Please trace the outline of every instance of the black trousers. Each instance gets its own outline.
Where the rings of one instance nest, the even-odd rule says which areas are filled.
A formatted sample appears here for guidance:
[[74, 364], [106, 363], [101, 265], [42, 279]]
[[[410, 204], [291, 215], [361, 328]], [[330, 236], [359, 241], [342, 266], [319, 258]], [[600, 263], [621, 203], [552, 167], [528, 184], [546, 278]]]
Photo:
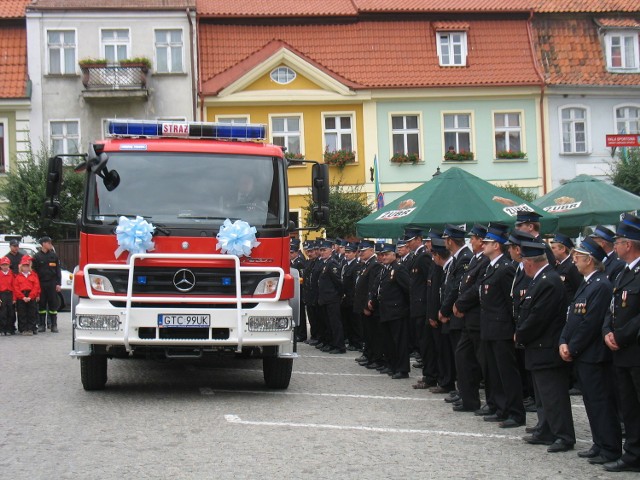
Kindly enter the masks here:
[[449, 333], [442, 333], [442, 328], [435, 329], [436, 342], [438, 346], [438, 373], [439, 371], [438, 384], [442, 387], [455, 389], [456, 372], [455, 371], [455, 362], [450, 340]]
[[341, 315], [343, 326], [344, 335], [346, 339], [348, 339], [350, 345], [357, 347], [361, 346], [363, 342], [362, 335], [362, 330], [360, 322], [360, 316], [353, 311], [353, 305], [347, 305], [341, 304]]
[[309, 322], [309, 334], [312, 339], [319, 339], [318, 326], [318, 309], [317, 305], [311, 305], [307, 304], [306, 307], [307, 311], [307, 315]]
[[296, 328], [295, 334], [297, 338], [301, 341], [305, 341], [308, 336], [307, 326], [306, 309], [304, 302], [300, 301], [299, 324]]
[[640, 367], [625, 367], [615, 366], [616, 378], [621, 402], [622, 414], [625, 430], [625, 441], [623, 447], [624, 452], [621, 458], [625, 463], [636, 466], [640, 466]]
[[538, 436], [555, 440], [560, 439], [569, 444], [575, 444], [576, 441], [569, 394], [570, 374], [571, 365], [537, 370], [532, 370], [532, 375], [535, 392], [536, 403], [540, 403], [542, 407], [542, 412], [538, 412]]
[[429, 385], [436, 385], [439, 377], [438, 364], [438, 351], [436, 345], [436, 329], [430, 326], [425, 318], [421, 318], [417, 321], [422, 321], [424, 324], [420, 341], [420, 354], [423, 364], [422, 374], [423, 374], [425, 382]]
[[535, 396], [532, 379], [531, 372], [525, 368], [525, 352], [524, 348], [516, 348], [516, 359], [518, 363], [519, 372], [521, 377], [523, 394], [523, 398], [531, 397]]
[[574, 370], [582, 388], [583, 400], [591, 431], [593, 442], [600, 454], [604, 457], [613, 460], [620, 458], [622, 451], [622, 443], [620, 423], [618, 419], [616, 399], [614, 392], [615, 386], [613, 376], [613, 369], [611, 363], [603, 363], [595, 364], [576, 361], [574, 365]]
[[8, 333], [13, 331], [14, 327], [15, 320], [13, 308], [13, 293], [10, 291], [0, 292], [0, 333]]
[[482, 342], [487, 364], [487, 377], [491, 391], [491, 398], [497, 409], [497, 415], [511, 418], [519, 422], [524, 422], [526, 416], [522, 399], [521, 381], [515, 357], [515, 346], [513, 340], [487, 340]]
[[16, 304], [18, 319], [18, 327], [20, 332], [23, 332], [36, 330], [38, 311], [37, 303], [34, 299], [29, 302], [25, 302], [19, 299]]
[[41, 282], [41, 292], [38, 306], [40, 315], [57, 315], [59, 306], [59, 298], [56, 289], [56, 285], [55, 281], [48, 281], [46, 282]]
[[465, 328], [462, 333], [455, 352], [456, 369], [458, 377], [458, 391], [465, 408], [475, 409], [479, 409], [481, 405], [479, 393], [480, 382], [483, 377], [482, 366], [482, 353], [480, 335], [480, 331], [471, 331]]
[[334, 302], [321, 306], [326, 327], [327, 327], [324, 337], [325, 341], [322, 342], [330, 345], [334, 348], [341, 349], [345, 349], [344, 334], [340, 313], [340, 306], [339, 302]]
[[373, 315], [367, 316], [363, 314], [361, 318], [362, 320], [363, 330], [365, 334], [365, 354], [370, 361], [379, 363], [383, 363], [383, 335], [380, 323], [380, 316], [374, 313]]
[[387, 360], [389, 366], [394, 373], [409, 373], [410, 368], [409, 333], [409, 319], [398, 320], [383, 322], [381, 327], [385, 337], [390, 339], [389, 346], [389, 357]]

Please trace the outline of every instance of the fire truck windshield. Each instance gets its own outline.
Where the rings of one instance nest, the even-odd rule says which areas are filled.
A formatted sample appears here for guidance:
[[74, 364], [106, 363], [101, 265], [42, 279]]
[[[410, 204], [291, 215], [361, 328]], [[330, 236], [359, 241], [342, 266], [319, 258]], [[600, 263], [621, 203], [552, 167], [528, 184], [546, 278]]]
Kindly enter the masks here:
[[131, 217], [138, 215], [147, 218], [150, 222], [165, 226], [186, 227], [197, 225], [215, 227], [228, 218], [232, 220], [241, 219], [256, 227], [281, 227], [286, 224], [284, 166], [277, 159], [270, 157], [200, 153], [110, 152], [107, 168], [118, 171], [120, 182], [116, 189], [108, 191], [100, 178], [90, 175], [87, 185], [85, 212], [85, 222], [97, 224], [116, 224], [120, 215]]

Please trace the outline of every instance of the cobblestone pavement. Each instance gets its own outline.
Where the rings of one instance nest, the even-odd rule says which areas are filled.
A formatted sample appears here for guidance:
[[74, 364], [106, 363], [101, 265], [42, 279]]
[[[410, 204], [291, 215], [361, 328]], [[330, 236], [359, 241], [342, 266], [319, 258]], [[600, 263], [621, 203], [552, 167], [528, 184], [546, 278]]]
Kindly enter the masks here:
[[[7, 479], [112, 479], [122, 477], [138, 479], [253, 478], [347, 478], [362, 479], [467, 478], [639, 478], [633, 474], [609, 474], [577, 457], [575, 452], [590, 445], [589, 432], [581, 397], [572, 397], [578, 443], [574, 452], [547, 454], [546, 447], [523, 444], [524, 428], [502, 430], [468, 413], [454, 413], [441, 396], [410, 388], [415, 379], [397, 380], [366, 370], [353, 361], [357, 354], [329, 355], [305, 345], [300, 346], [291, 384], [286, 391], [268, 391], [263, 384], [260, 360], [227, 358], [202, 362], [135, 360], [110, 360], [107, 390], [86, 393], [80, 384], [79, 361], [70, 358], [70, 320], [68, 312], [60, 317], [60, 334], [43, 333], [33, 337], [0, 337], [0, 397], [4, 406], [0, 418], [0, 476]], [[535, 424], [535, 414], [529, 414], [527, 425]]]

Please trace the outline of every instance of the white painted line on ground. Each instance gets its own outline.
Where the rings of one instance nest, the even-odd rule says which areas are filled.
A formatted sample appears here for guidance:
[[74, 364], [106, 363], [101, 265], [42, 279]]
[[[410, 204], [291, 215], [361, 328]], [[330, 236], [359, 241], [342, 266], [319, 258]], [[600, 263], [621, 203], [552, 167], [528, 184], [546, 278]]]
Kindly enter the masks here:
[[313, 358], [332, 359], [347, 360], [351, 360], [353, 361], [355, 357], [351, 356], [333, 355], [328, 356], [318, 355], [299, 355], [299, 358]]
[[[388, 379], [390, 378], [385, 374], [364, 374], [342, 373], [314, 372], [293, 371], [293, 374], [307, 375], [330, 376], [344, 376], [367, 377], [376, 377]], [[237, 370], [251, 372], [258, 372], [262, 373], [264, 371], [260, 369], [240, 369], [228, 368], [231, 370]], [[414, 379], [418, 377], [409, 377], [409, 379]]]
[[308, 392], [294, 392], [272, 391], [235, 390], [227, 389], [215, 389], [204, 387], [199, 389], [202, 395], [214, 395], [217, 393], [231, 393], [235, 394], [240, 393], [252, 394], [273, 395], [311, 396], [325, 397], [346, 398], [366, 399], [387, 400], [412, 401], [424, 402], [435, 401], [442, 401], [442, 398], [424, 398], [410, 397], [388, 396], [373, 395], [353, 394], [318, 393]]

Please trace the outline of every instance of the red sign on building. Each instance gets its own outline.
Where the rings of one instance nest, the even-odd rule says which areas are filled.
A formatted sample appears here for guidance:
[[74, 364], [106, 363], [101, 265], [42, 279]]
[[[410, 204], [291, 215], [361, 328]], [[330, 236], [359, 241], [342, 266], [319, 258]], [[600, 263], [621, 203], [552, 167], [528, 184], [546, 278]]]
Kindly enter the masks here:
[[606, 147], [636, 147], [640, 146], [640, 135], [634, 134], [607, 134], [606, 137]]

